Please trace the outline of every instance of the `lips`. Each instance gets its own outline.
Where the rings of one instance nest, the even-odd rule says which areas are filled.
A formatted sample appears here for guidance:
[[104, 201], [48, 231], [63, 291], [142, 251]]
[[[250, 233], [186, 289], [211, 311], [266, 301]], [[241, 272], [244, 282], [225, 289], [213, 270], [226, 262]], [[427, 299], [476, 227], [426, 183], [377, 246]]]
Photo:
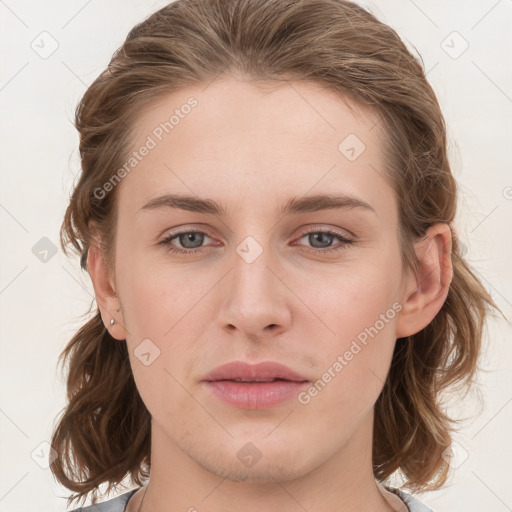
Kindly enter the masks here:
[[267, 409], [288, 403], [301, 391], [310, 384], [306, 377], [279, 363], [270, 361], [260, 363], [253, 365], [240, 361], [234, 361], [217, 368], [204, 377], [203, 384], [213, 396], [229, 406], [241, 409]]
[[277, 362], [269, 361], [252, 365], [241, 361], [234, 361], [221, 366], [206, 375], [203, 379], [205, 381], [223, 381], [254, 382], [270, 382], [278, 380], [296, 382], [308, 382], [308, 378], [294, 371], [288, 367]]

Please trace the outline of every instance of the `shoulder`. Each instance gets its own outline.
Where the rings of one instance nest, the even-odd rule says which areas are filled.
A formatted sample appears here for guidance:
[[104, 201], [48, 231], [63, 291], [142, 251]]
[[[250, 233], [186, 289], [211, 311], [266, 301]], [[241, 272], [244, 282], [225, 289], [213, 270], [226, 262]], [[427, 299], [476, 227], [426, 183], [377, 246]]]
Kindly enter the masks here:
[[89, 506], [83, 507], [69, 511], [70, 512], [124, 512], [126, 505], [128, 501], [131, 497], [139, 488], [136, 488], [121, 495], [101, 503], [97, 503]]
[[395, 488], [386, 487], [387, 490], [393, 493], [399, 497], [407, 506], [410, 512], [436, 512], [424, 504], [420, 502], [417, 498], [408, 493]]

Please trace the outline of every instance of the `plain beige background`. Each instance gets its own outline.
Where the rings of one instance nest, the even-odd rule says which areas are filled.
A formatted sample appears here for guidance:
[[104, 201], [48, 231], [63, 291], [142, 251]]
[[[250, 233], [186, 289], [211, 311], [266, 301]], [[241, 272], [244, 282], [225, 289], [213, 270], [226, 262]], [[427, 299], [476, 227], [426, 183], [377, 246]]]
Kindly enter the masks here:
[[[1, 310], [0, 407], [0, 512], [18, 512], [30, 510], [65, 511], [66, 490], [55, 483], [47, 466], [50, 437], [54, 421], [65, 402], [65, 389], [56, 364], [60, 351], [83, 322], [93, 296], [88, 276], [80, 271], [78, 258], [68, 260], [59, 248], [58, 231], [79, 164], [77, 152], [78, 138], [71, 123], [75, 106], [89, 84], [101, 72], [132, 26], [168, 2], [152, 0], [24, 1], [0, 0], [1, 46], [0, 88], [1, 136], [0, 228], [1, 232], [0, 303]], [[512, 65], [512, 2], [508, 0], [451, 1], [435, 0], [384, 0], [363, 3], [422, 55], [427, 75], [439, 98], [448, 125], [453, 171], [462, 190], [458, 226], [469, 260], [508, 319], [512, 318], [512, 172]], [[482, 362], [487, 371], [480, 375], [480, 403], [476, 394], [454, 403], [453, 412], [459, 417], [468, 416], [456, 438], [453, 473], [445, 489], [419, 497], [438, 512], [512, 511], [512, 443], [510, 433], [512, 414], [512, 375], [511, 324], [499, 319], [489, 322]]]

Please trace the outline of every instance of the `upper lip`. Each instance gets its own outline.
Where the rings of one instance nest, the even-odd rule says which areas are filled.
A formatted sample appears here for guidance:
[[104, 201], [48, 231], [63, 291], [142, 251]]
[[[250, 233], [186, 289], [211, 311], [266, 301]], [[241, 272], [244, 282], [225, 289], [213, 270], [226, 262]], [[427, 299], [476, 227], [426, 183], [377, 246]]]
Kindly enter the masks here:
[[241, 361], [233, 361], [218, 367], [206, 375], [203, 379], [205, 381], [228, 380], [263, 381], [267, 381], [275, 379], [280, 379], [300, 382], [307, 381], [308, 379], [284, 365], [277, 362], [270, 361], [262, 362], [255, 364], [251, 364]]

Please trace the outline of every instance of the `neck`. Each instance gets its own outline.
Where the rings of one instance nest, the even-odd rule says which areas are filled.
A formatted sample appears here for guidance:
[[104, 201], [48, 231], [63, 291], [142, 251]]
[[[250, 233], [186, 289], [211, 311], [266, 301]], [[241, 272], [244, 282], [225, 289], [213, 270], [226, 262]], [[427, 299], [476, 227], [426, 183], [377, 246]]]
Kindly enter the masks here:
[[[193, 511], [206, 509], [210, 512], [239, 512], [241, 503], [245, 512], [259, 512], [263, 510], [271, 512], [295, 512], [300, 508], [309, 512], [341, 511], [346, 512], [388, 512], [396, 510], [373, 477], [371, 437], [373, 415], [369, 415], [364, 424], [345, 446], [321, 463], [297, 459], [296, 469], [287, 468], [287, 475], [283, 478], [283, 468], [276, 462], [262, 457], [254, 466], [254, 471], [241, 482], [240, 474], [230, 473], [218, 460], [193, 458], [170, 439], [161, 426], [152, 421], [152, 438], [150, 479], [141, 501], [140, 512], [183, 510]], [[275, 479], [274, 474], [280, 474], [280, 479]], [[309, 472], [303, 468], [312, 468]]]

